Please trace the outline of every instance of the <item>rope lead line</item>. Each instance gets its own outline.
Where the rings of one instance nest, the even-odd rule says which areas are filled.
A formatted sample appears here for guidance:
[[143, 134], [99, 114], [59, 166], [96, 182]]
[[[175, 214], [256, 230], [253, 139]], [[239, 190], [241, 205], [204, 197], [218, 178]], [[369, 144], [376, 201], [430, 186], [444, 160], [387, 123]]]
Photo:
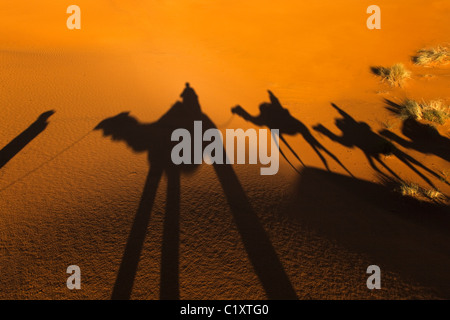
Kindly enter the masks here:
[[83, 140], [93, 131], [91, 130], [80, 138], [53, 156], [49, 159], [45, 161], [35, 168], [14, 181], [10, 183], [4, 187], [0, 189], [0, 193], [4, 191], [25, 178], [38, 170], [54, 160], [65, 152], [70, 149]]
[[233, 113], [230, 118], [224, 123], [220, 125], [216, 125], [216, 128], [220, 129], [225, 127], [229, 125], [232, 121], [233, 120], [235, 115]]
[[[93, 131], [91, 130], [80, 138], [53, 156], [49, 159], [45, 161], [35, 168], [14, 181], [10, 183], [4, 187], [0, 189], [0, 193], [4, 191], [33, 173], [37, 171], [46, 165], [54, 160], [65, 152], [70, 149], [83, 140]], [[225, 123], [219, 126], [217, 126], [217, 128], [221, 128], [225, 127], [230, 124], [234, 117], [234, 113]]]

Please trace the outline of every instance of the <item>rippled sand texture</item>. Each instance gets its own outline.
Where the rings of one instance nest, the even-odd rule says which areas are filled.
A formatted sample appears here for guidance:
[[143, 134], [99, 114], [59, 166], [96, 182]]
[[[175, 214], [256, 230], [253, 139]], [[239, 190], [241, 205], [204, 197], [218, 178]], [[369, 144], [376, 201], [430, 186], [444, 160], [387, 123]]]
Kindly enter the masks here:
[[[448, 67], [425, 68], [414, 65], [410, 59], [418, 49], [450, 42], [450, 3], [446, 0], [376, 1], [381, 8], [382, 30], [367, 30], [366, 4], [356, 0], [336, 1], [199, 1], [76, 0], [81, 9], [82, 30], [67, 30], [66, 4], [50, 1], [5, 0], [0, 7], [0, 151], [0, 299], [109, 299], [113, 297], [139, 299], [179, 298], [184, 299], [260, 299], [271, 298], [338, 299], [450, 298], [450, 214], [447, 206], [403, 198], [394, 193], [381, 174], [371, 166], [363, 151], [374, 147], [385, 122], [394, 124], [390, 130], [402, 138], [402, 122], [386, 108], [389, 102], [400, 103], [404, 98], [449, 100], [450, 71]], [[295, 170], [282, 158], [278, 175], [260, 176], [259, 165], [201, 166], [194, 172], [180, 175], [178, 196], [175, 191], [177, 182], [164, 175], [156, 189], [156, 175], [150, 175], [146, 149], [139, 152], [128, 143], [113, 140], [94, 128], [103, 120], [127, 111], [141, 124], [156, 122], [178, 100], [187, 80], [197, 92], [204, 115], [219, 128], [260, 128], [230, 112], [238, 104], [250, 114], [258, 115], [260, 103], [270, 101], [266, 90], [271, 90], [296, 121], [298, 133], [284, 138], [304, 164], [282, 143], [282, 148]], [[449, 197], [450, 187], [423, 167], [440, 175], [449, 174], [449, 122], [439, 127], [438, 154], [394, 143], [399, 151], [413, 158], [421, 176], [395, 155], [381, 159], [397, 176], [430, 189], [430, 182]], [[372, 66], [388, 66], [402, 62], [413, 74], [403, 88], [391, 88], [370, 71]], [[83, 289], [70, 291], [66, 286], [68, 265], [80, 265]], [[382, 290], [367, 290], [367, 266], [380, 265], [382, 272]], [[344, 140], [333, 141], [315, 129], [319, 124], [338, 136], [345, 131]], [[326, 161], [329, 171], [311, 145], [318, 147]], [[375, 163], [386, 176], [393, 177], [381, 164]]]

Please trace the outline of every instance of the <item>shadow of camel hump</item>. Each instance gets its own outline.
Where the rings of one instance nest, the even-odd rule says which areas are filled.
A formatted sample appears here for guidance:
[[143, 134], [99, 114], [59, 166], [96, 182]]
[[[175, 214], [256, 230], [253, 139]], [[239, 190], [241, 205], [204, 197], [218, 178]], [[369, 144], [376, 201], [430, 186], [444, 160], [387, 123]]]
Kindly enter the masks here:
[[[281, 105], [277, 97], [268, 89], [270, 103], [263, 103], [259, 105], [260, 114], [256, 116], [251, 115], [244, 109], [240, 106], [232, 107], [232, 113], [239, 115], [245, 120], [250, 122], [258, 126], [266, 126], [271, 129], [279, 129], [279, 137], [300, 163], [305, 167], [304, 163], [299, 156], [288, 143], [282, 135], [293, 135], [300, 134], [316, 153], [328, 171], [330, 170], [327, 161], [320, 151], [324, 152], [335, 161], [351, 176], [353, 176], [349, 170], [345, 167], [337, 157], [326, 148], [315, 138], [307, 127], [299, 120], [293, 117], [288, 110]], [[288, 159], [280, 147], [280, 152], [287, 162], [298, 172], [298, 171]]]
[[442, 177], [409, 155], [395, 147], [392, 143], [376, 133], [371, 128], [367, 123], [361, 121], [357, 121], [347, 113], [336, 105], [332, 103], [332, 107], [336, 109], [342, 117], [335, 120], [336, 127], [340, 129], [342, 133], [339, 137], [321, 124], [314, 127], [314, 130], [323, 134], [333, 141], [337, 142], [344, 146], [351, 148], [355, 147], [359, 149], [363, 152], [372, 168], [384, 177], [389, 177], [375, 165], [375, 161], [382, 165], [385, 169], [397, 179], [403, 181], [381, 158], [382, 155], [393, 155], [412, 170], [433, 188], [435, 187], [431, 180], [418, 170], [415, 166], [419, 167], [440, 180]]
[[28, 144], [42, 132], [45, 130], [48, 125], [48, 120], [55, 112], [52, 110], [43, 113], [39, 116], [37, 120], [33, 123], [25, 130], [15, 138], [7, 145], [2, 149], [0, 151], [0, 169], [4, 166]]
[[[166, 174], [168, 181], [161, 256], [160, 299], [180, 299], [179, 281], [180, 203], [180, 175], [184, 172], [193, 173], [198, 166], [194, 165], [174, 165], [171, 159], [171, 151], [176, 142], [170, 141], [173, 130], [183, 128], [193, 133], [194, 121], [202, 121], [203, 131], [217, 127], [202, 111], [195, 92], [188, 84], [181, 95], [182, 101], [177, 102], [157, 121], [147, 124], [142, 124], [127, 113], [122, 113], [114, 117], [106, 119], [97, 126], [96, 130], [102, 130], [105, 136], [110, 136], [112, 140], [123, 141], [136, 152], [147, 152], [150, 168], [140, 202], [127, 242], [112, 294], [112, 299], [130, 299], [152, 209], [161, 177]], [[269, 299], [296, 299], [297, 296], [268, 236], [252, 207], [232, 166], [228, 164], [212, 164], [225, 195], [250, 261]], [[224, 160], [227, 156], [223, 151]]]

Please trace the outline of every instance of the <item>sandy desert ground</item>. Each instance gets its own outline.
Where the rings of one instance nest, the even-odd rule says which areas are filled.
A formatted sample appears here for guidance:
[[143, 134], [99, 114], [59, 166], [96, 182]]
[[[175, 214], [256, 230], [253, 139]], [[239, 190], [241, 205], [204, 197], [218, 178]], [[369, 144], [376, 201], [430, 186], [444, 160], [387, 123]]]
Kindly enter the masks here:
[[[401, 131], [402, 122], [387, 109], [389, 102], [400, 103], [405, 99], [442, 99], [449, 104], [450, 70], [448, 66], [429, 68], [414, 65], [411, 59], [418, 49], [450, 42], [450, 2], [446, 0], [377, 0], [382, 12], [382, 30], [368, 30], [366, 24], [368, 3], [358, 0], [320, 1], [202, 1], [76, 0], [81, 10], [82, 30], [68, 30], [66, 8], [70, 3], [50, 1], [1, 0], [0, 11], [0, 154], [11, 156], [0, 168], [0, 299], [110, 299], [115, 293], [122, 298], [141, 299], [177, 298], [186, 299], [254, 299], [277, 298], [321, 299], [450, 299], [450, 213], [448, 205], [409, 199], [396, 194], [370, 165], [360, 147], [348, 147], [313, 129], [321, 124], [337, 135], [342, 134], [335, 121], [342, 117], [332, 103], [358, 122], [366, 122], [370, 130], [361, 133], [356, 126], [347, 125], [346, 141], [366, 141], [364, 134], [376, 135], [389, 122], [393, 133], [407, 140]], [[119, 266], [134, 259], [125, 253], [130, 234], [136, 234], [132, 223], [146, 218], [136, 217], [149, 171], [148, 157], [94, 129], [101, 121], [127, 111], [141, 123], [156, 122], [178, 99], [187, 81], [198, 94], [202, 110], [218, 128], [259, 128], [231, 113], [231, 107], [239, 105], [255, 116], [261, 103], [270, 101], [266, 90], [271, 90], [291, 115], [303, 123], [309, 132], [352, 173], [353, 177], [322, 150], [330, 171], [300, 134], [285, 138], [306, 165], [302, 166], [291, 152], [285, 152], [298, 173], [282, 158], [278, 175], [261, 177], [258, 165], [235, 165], [221, 173], [234, 181], [221, 180], [212, 166], [203, 164], [190, 174], [182, 174], [179, 218], [180, 238], [164, 235], [166, 204], [170, 202], [165, 175], [156, 191], [154, 206], [147, 212], [148, 228], [143, 221], [145, 239], [142, 248], [134, 252], [140, 264], [118, 281]], [[393, 143], [396, 147], [439, 175], [450, 172], [448, 145], [450, 121], [438, 127], [444, 143], [438, 155]], [[391, 88], [370, 71], [372, 66], [388, 66], [402, 62], [413, 74], [403, 88]], [[430, 188], [426, 180], [393, 155], [382, 160], [402, 179]], [[382, 290], [366, 289], [366, 267], [377, 264], [382, 269]], [[82, 290], [67, 290], [68, 265], [79, 265], [82, 273]], [[413, 164], [442, 193], [450, 197], [450, 188], [445, 182]], [[161, 257], [161, 252], [171, 246], [179, 247], [178, 256]]]

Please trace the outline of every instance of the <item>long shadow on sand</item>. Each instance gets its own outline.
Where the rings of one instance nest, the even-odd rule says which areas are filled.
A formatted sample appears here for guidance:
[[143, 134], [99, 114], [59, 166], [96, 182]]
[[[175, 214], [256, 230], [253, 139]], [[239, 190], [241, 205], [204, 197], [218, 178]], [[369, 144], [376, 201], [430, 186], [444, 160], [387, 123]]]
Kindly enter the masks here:
[[42, 132], [45, 130], [48, 125], [48, 120], [54, 113], [54, 111], [48, 111], [41, 114], [36, 121], [15, 138], [7, 145], [2, 149], [0, 151], [0, 169], [4, 166], [28, 144]]
[[[268, 91], [271, 103], [263, 103], [259, 106], [260, 114], [256, 116], [251, 115], [240, 106], [232, 107], [232, 113], [239, 115], [244, 119], [258, 126], [266, 126], [270, 129], [279, 129], [279, 137], [304, 167], [305, 165], [301, 159], [284, 138], [283, 135], [301, 135], [316, 153], [328, 171], [329, 167], [327, 162], [321, 151], [325, 153], [335, 161], [351, 176], [353, 175], [350, 172], [340, 161], [337, 157], [326, 148], [315, 138], [307, 127], [299, 120], [293, 117], [288, 110], [281, 105], [277, 97], [270, 91]], [[280, 152], [288, 163], [296, 170], [297, 170], [287, 158], [280, 148]]]
[[[180, 227], [179, 223], [180, 205], [180, 177], [182, 173], [193, 173], [197, 167], [193, 165], [175, 166], [171, 159], [171, 151], [176, 142], [171, 142], [171, 134], [175, 129], [184, 128], [193, 134], [195, 120], [202, 121], [203, 130], [217, 127], [201, 110], [196, 93], [187, 85], [182, 95], [182, 102], [175, 103], [168, 112], [155, 122], [147, 124], [141, 123], [127, 113], [122, 113], [114, 117], [103, 120], [95, 129], [102, 129], [105, 136], [111, 136], [113, 140], [124, 141], [136, 152], [147, 152], [150, 169], [138, 209], [128, 239], [112, 294], [112, 299], [129, 299], [131, 294], [155, 197], [160, 179], [164, 172], [168, 179], [167, 196], [161, 257], [160, 299], [180, 299], [179, 276], [179, 241]], [[246, 251], [255, 271], [269, 299], [296, 299], [297, 296], [269, 238], [252, 207], [232, 166], [227, 164], [214, 164], [213, 166], [225, 194]]]
[[357, 147], [363, 152], [372, 168], [380, 174], [388, 178], [390, 178], [375, 165], [375, 161], [382, 165], [387, 171], [400, 181], [402, 180], [382, 159], [382, 155], [393, 155], [406, 165], [431, 186], [435, 187], [431, 180], [418, 170], [415, 166], [419, 167], [438, 179], [442, 179], [441, 176], [412, 157], [395, 147], [391, 142], [374, 132], [368, 124], [361, 121], [357, 121], [347, 113], [336, 105], [332, 103], [332, 107], [336, 109], [342, 117], [335, 120], [336, 126], [341, 130], [342, 135], [338, 136], [322, 125], [320, 124], [314, 127], [315, 130], [323, 134], [332, 140], [350, 148]]
[[[408, 118], [403, 121], [401, 130], [403, 135], [409, 139], [407, 140], [388, 130], [383, 130], [379, 133], [402, 146], [402, 147], [415, 150], [425, 154], [433, 154], [447, 161], [450, 161], [450, 139], [441, 135], [435, 128], [429, 125], [423, 124], [411, 118]], [[387, 109], [394, 113], [398, 114], [401, 106], [391, 101], [386, 99]]]
[[305, 168], [301, 173], [291, 200], [286, 202], [280, 213], [298, 221], [330, 239], [350, 249], [369, 257], [373, 264], [380, 266], [382, 270], [396, 271], [406, 279], [433, 288], [441, 297], [450, 298], [450, 239], [448, 232], [450, 225], [450, 211], [448, 206], [422, 202], [412, 198], [406, 198], [390, 191], [386, 186], [314, 168]]

